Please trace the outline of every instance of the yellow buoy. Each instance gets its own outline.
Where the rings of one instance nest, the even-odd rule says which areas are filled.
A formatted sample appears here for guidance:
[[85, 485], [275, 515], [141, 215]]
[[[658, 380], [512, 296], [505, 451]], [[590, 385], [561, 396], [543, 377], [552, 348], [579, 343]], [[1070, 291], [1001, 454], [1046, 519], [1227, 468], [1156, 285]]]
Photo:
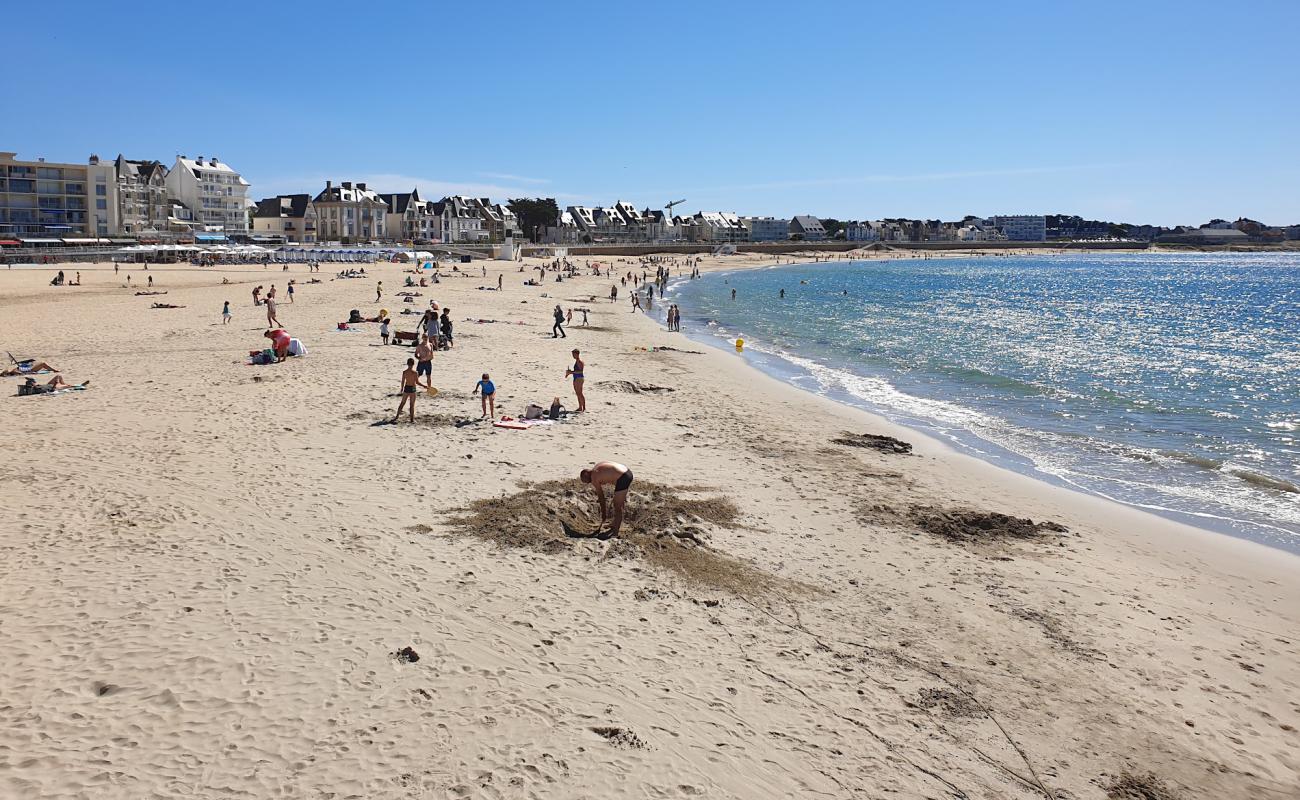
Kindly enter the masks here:
[[735, 348], [738, 353], [743, 351], [744, 346], [744, 342], [743, 338], [737, 338], [735, 342]]

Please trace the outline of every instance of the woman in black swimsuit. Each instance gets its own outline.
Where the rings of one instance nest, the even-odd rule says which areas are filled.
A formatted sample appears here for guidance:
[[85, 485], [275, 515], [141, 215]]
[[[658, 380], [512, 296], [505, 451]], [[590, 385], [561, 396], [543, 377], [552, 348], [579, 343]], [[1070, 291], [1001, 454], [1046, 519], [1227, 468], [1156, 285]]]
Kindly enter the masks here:
[[572, 368], [566, 371], [566, 377], [573, 377], [573, 385], [578, 404], [577, 412], [585, 412], [585, 396], [583, 392], [585, 363], [581, 360], [578, 348], [570, 351], [575, 360]]

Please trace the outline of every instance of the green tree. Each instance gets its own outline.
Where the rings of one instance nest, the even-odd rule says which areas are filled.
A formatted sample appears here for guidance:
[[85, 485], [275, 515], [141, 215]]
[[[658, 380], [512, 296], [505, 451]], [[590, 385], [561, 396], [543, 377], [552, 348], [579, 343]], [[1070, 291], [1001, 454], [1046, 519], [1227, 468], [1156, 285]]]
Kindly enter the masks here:
[[827, 238], [832, 239], [836, 238], [838, 234], [844, 230], [845, 224], [840, 220], [832, 218], [820, 219]]
[[507, 207], [518, 217], [522, 235], [526, 235], [530, 241], [536, 241], [541, 228], [557, 225], [560, 215], [560, 210], [554, 198], [520, 198], [508, 200]]

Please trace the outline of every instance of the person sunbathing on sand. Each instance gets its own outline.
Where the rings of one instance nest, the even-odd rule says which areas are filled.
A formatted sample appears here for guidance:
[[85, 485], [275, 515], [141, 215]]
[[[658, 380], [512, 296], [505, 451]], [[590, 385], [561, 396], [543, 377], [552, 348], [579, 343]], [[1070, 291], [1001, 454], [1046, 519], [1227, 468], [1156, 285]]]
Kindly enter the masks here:
[[80, 384], [72, 384], [64, 380], [61, 375], [57, 374], [43, 385], [38, 385], [35, 378], [28, 377], [25, 382], [24, 386], [25, 392], [20, 392], [20, 394], [37, 394], [52, 393], [61, 389], [78, 388], [83, 388], [88, 387], [90, 380], [85, 381]]
[[56, 373], [61, 371], [44, 361], [38, 362], [25, 361], [18, 362], [15, 366], [5, 369], [0, 375], [6, 377], [24, 375], [43, 372], [52, 372]]
[[606, 539], [617, 535], [621, 527], [628, 490], [633, 480], [633, 474], [627, 466], [615, 462], [603, 461], [595, 464], [590, 468], [581, 470], [579, 477], [582, 482], [592, 486], [597, 496], [600, 509], [602, 529], [608, 516], [604, 488], [607, 484], [613, 486], [613, 520], [610, 530], [604, 534], [598, 534], [598, 538]]

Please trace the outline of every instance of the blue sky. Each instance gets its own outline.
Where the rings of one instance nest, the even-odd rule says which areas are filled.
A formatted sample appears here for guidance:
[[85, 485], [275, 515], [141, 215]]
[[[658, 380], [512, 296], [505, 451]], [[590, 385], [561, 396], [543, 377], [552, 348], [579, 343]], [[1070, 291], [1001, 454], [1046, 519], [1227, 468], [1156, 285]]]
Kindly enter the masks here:
[[0, 86], [0, 149], [76, 162], [92, 153], [173, 161], [175, 154], [218, 156], [249, 178], [255, 196], [320, 189], [325, 179], [366, 181], [381, 190], [556, 197], [564, 204], [608, 204], [619, 198], [654, 207], [685, 197], [683, 209], [864, 218], [895, 216], [955, 219], [966, 213], [1076, 213], [1089, 217], [1173, 225], [1243, 215], [1276, 224], [1300, 222], [1299, 1], [1251, 2], [736, 3], [288, 2], [182, 4], [123, 0], [111, 4], [54, 0], [8, 4], [4, 19], [7, 70]]

